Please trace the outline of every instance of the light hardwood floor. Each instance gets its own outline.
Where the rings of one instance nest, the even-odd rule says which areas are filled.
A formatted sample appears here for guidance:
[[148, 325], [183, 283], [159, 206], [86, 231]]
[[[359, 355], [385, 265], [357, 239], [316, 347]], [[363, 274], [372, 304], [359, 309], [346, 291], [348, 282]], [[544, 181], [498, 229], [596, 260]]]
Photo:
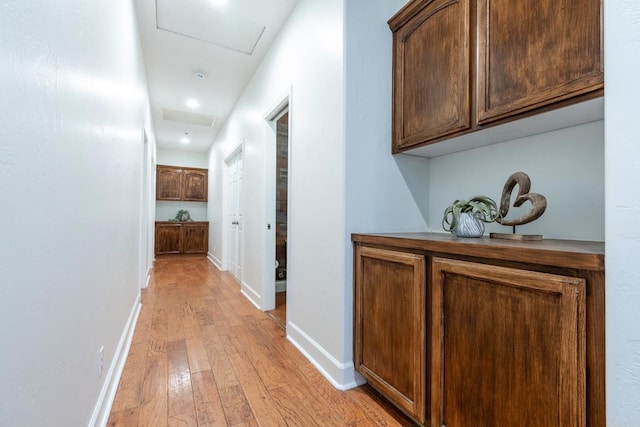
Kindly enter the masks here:
[[286, 327], [286, 291], [281, 292], [277, 292], [275, 296], [275, 308], [272, 310], [267, 312], [278, 325], [284, 330]]
[[130, 350], [108, 422], [110, 426], [410, 426], [411, 422], [366, 386], [343, 392], [336, 390], [285, 337], [283, 331], [270, 316], [256, 309], [240, 294], [237, 282], [227, 273], [220, 272], [205, 259], [166, 259], [156, 261], [149, 288], [143, 291], [142, 307]]

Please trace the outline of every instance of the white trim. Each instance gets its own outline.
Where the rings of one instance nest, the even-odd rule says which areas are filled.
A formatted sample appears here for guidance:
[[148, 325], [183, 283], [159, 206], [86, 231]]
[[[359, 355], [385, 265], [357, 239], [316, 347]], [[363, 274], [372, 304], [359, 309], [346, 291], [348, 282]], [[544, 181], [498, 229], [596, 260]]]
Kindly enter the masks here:
[[[265, 230], [262, 289], [263, 301], [263, 310], [271, 310], [275, 308], [275, 293], [277, 292], [275, 276], [274, 262], [276, 258], [275, 213], [276, 171], [277, 131], [274, 127], [276, 122], [288, 111], [291, 118], [292, 106], [293, 87], [289, 86], [272, 104], [263, 116], [268, 126], [275, 130], [273, 141], [266, 141], [269, 150], [264, 159], [263, 201], [265, 224]], [[290, 119], [288, 125], [288, 194], [291, 194], [291, 146], [292, 136]], [[290, 234], [290, 198], [288, 198], [288, 208], [287, 229]], [[267, 224], [271, 224], [270, 230]]]
[[269, 122], [278, 120], [285, 112], [285, 108], [288, 112], [292, 90], [291, 85], [285, 92], [278, 97], [267, 111], [263, 116], [265, 120]]
[[150, 267], [147, 271], [146, 280], [143, 289], [144, 289], [148, 288], [150, 281], [151, 277], [151, 273], [152, 269]]
[[218, 258], [214, 256], [212, 252], [208, 252], [207, 254], [207, 258], [218, 270], [223, 271], [224, 271], [222, 268], [222, 263]]
[[254, 306], [260, 310], [262, 310], [260, 302], [261, 302], [262, 298], [260, 295], [245, 282], [243, 281], [241, 284], [241, 292]]
[[138, 317], [141, 309], [141, 295], [138, 291], [138, 294], [122, 334], [115, 352], [114, 357], [108, 371], [101, 391], [88, 426], [93, 427], [98, 426], [102, 427], [106, 426], [115, 397], [119, 382], [122, 375], [130, 347]]
[[243, 137], [225, 158], [223, 162], [227, 163], [234, 158], [233, 157], [240, 153], [240, 152], [244, 152], [245, 139]]
[[355, 371], [353, 362], [342, 363], [336, 359], [328, 352], [300, 328], [292, 322], [287, 322], [287, 338], [319, 371], [333, 386], [339, 390], [346, 390], [360, 386], [366, 382], [362, 376]]

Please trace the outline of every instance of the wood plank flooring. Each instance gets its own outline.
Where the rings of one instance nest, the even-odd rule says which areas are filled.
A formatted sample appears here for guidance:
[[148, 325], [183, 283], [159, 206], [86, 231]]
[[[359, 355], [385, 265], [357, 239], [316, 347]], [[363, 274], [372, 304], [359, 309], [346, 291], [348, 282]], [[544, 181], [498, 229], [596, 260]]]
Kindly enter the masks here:
[[284, 331], [286, 328], [286, 291], [281, 292], [276, 292], [275, 297], [275, 307], [273, 310], [266, 312], [274, 319]]
[[142, 294], [142, 307], [130, 350], [108, 422], [109, 426], [390, 426], [411, 426], [412, 422], [366, 386], [343, 392], [335, 389], [285, 337], [284, 331], [270, 316], [256, 309], [240, 294], [239, 285], [229, 274], [218, 271], [207, 259], [157, 259], [149, 286]]

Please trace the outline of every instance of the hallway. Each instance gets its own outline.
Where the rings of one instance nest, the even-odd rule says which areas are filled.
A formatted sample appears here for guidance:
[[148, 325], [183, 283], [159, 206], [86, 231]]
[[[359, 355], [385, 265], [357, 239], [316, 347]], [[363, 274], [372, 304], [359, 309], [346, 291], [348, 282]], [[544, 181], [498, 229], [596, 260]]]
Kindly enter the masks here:
[[219, 271], [205, 259], [169, 259], [156, 261], [149, 287], [143, 291], [142, 306], [131, 347], [109, 419], [108, 426], [258, 426], [389, 426], [412, 425], [403, 415], [375, 395], [368, 386], [342, 392], [335, 389], [285, 337], [283, 331], [274, 320], [254, 307], [240, 294], [239, 287], [230, 274]]

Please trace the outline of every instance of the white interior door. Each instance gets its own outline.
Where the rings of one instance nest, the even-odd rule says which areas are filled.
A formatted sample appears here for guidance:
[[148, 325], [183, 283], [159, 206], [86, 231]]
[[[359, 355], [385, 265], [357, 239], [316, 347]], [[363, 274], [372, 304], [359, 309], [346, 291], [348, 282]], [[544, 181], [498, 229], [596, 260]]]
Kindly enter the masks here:
[[237, 250], [236, 257], [236, 272], [235, 277], [240, 281], [242, 281], [243, 266], [243, 157], [241, 151], [237, 156], [237, 172], [236, 189], [235, 193], [237, 198], [236, 205], [236, 246]]
[[240, 282], [242, 279], [242, 231], [243, 227], [242, 206], [242, 194], [243, 168], [242, 151], [240, 151], [227, 160], [227, 184], [228, 210], [226, 220], [226, 227], [228, 235], [227, 242], [227, 263], [228, 269]]

